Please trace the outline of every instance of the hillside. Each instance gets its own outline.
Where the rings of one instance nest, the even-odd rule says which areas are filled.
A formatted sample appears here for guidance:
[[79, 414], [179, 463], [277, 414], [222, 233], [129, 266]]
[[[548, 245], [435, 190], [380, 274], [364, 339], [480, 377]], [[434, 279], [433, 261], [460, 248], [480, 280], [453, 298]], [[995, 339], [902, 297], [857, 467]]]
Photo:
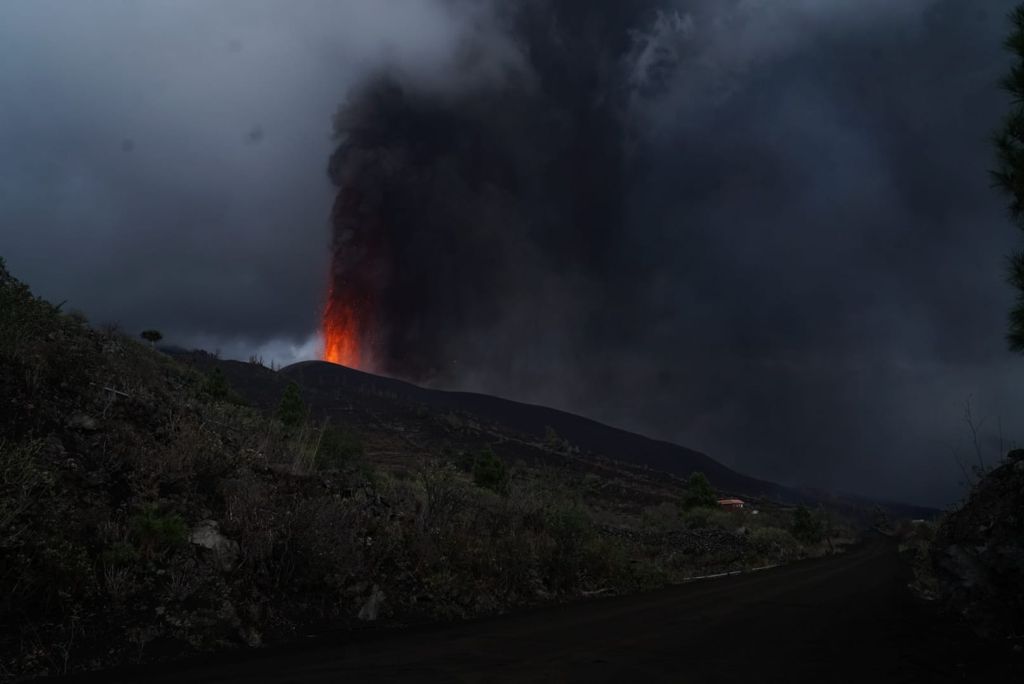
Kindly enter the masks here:
[[618, 466], [662, 473], [684, 478], [696, 471], [704, 473], [721, 492], [753, 499], [766, 499], [782, 504], [823, 505], [866, 523], [872, 520], [878, 507], [897, 518], [931, 518], [939, 512], [930, 508], [816, 490], [790, 487], [738, 473], [698, 451], [617, 428], [568, 412], [481, 394], [430, 389], [334, 364], [317, 361], [301, 362], [274, 372], [258, 364], [219, 360], [207, 353], [169, 350], [175, 357], [207, 372], [218, 367], [242, 394], [266, 410], [274, 407], [289, 380], [301, 386], [304, 397], [319, 418], [344, 422], [358, 415], [363, 422], [378, 422], [391, 416], [401, 422], [403, 429], [418, 430], [426, 443], [443, 443], [447, 436], [423, 416], [439, 417], [448, 428], [453, 421], [462, 421], [501, 441], [543, 442], [551, 431], [572, 447], [580, 461], [614, 461]]
[[[413, 389], [378, 378], [364, 384], [309, 386], [314, 378], [362, 378], [361, 374], [314, 363], [276, 372], [251, 363], [221, 362], [204, 353], [173, 358], [112, 328], [93, 329], [84, 318], [38, 299], [0, 265], [0, 658], [0, 680], [178, 658], [189, 654], [288, 641], [311, 631], [404, 625], [503, 613], [518, 607], [644, 590], [698, 575], [786, 562], [839, 549], [853, 534], [835, 515], [755, 501], [759, 513], [708, 508], [715, 494], [673, 475], [583, 450], [558, 431], [582, 440], [608, 431], [576, 417], [495, 400], [494, 417], [521, 415], [519, 429], [555, 422], [542, 438], [490, 423], [447, 405], [399, 398]], [[291, 377], [308, 385], [294, 393]]]

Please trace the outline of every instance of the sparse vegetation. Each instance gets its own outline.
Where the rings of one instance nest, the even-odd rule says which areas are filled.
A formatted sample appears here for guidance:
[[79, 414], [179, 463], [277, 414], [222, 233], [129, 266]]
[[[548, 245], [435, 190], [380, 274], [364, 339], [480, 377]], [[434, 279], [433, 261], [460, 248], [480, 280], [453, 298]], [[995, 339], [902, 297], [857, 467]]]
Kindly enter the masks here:
[[[76, 671], [155, 659], [157, 642], [171, 655], [280, 641], [314, 625], [351, 626], [363, 620], [425, 620], [493, 614], [518, 606], [591, 594], [635, 591], [704, 572], [747, 567], [769, 558], [790, 559], [810, 551], [774, 532], [755, 532], [759, 521], [722, 511], [696, 508], [681, 516], [682, 484], [647, 472], [618, 470], [613, 462], [588, 461], [586, 477], [573, 450], [555, 452], [488, 432], [491, 428], [470, 417], [432, 416], [410, 408], [406, 424], [366, 413], [363, 423], [314, 426], [297, 384], [287, 385], [279, 403], [261, 411], [238, 403], [218, 364], [203, 374], [111, 329], [98, 332], [32, 296], [26, 287], [0, 270], [0, 529], [0, 678]], [[425, 441], [409, 425], [428, 425], [457, 442]], [[712, 492], [706, 479], [684, 489], [686, 494]], [[706, 524], [690, 525], [704, 510]], [[515, 460], [504, 449], [519, 449]]]

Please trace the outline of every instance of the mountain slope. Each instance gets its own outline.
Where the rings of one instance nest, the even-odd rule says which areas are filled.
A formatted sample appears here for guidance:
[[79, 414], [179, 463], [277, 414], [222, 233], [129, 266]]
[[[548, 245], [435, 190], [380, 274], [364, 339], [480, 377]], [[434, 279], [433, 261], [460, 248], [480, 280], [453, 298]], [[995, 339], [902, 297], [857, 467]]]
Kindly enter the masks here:
[[340, 391], [354, 394], [387, 393], [396, 399], [440, 410], [463, 412], [533, 437], [543, 437], [547, 428], [551, 428], [561, 437], [584, 452], [602, 455], [620, 461], [682, 476], [698, 471], [705, 473], [716, 487], [725, 491], [784, 499], [804, 499], [797, 492], [773, 483], [746, 476], [732, 470], [700, 452], [670, 443], [653, 439], [603, 424], [581, 416], [543, 406], [523, 403], [483, 394], [426, 389], [403, 381], [381, 377], [329, 363], [310, 361], [283, 368], [281, 374], [296, 382], [310, 393], [314, 400], [337, 396]]
[[257, 365], [233, 361], [220, 361], [203, 352], [176, 352], [202, 368], [219, 367], [241, 394], [265, 409], [275, 407], [288, 381], [295, 381], [302, 389], [304, 397], [318, 417], [342, 421], [351, 420], [353, 413], [369, 408], [378, 416], [392, 415], [395, 411], [414, 412], [419, 410], [463, 416], [489, 427], [492, 434], [502, 436], [513, 435], [528, 441], [543, 441], [549, 428], [580, 452], [583, 458], [608, 459], [622, 464], [684, 478], [696, 471], [703, 472], [720, 492], [789, 504], [825, 505], [846, 515], [868, 521], [878, 506], [896, 517], [921, 518], [933, 516], [938, 512], [930, 508], [816, 490], [791, 487], [742, 474], [698, 451], [603, 424], [588, 418], [548, 407], [524, 403], [484, 394], [428, 389], [406, 382], [320, 361], [299, 362], [275, 372]]

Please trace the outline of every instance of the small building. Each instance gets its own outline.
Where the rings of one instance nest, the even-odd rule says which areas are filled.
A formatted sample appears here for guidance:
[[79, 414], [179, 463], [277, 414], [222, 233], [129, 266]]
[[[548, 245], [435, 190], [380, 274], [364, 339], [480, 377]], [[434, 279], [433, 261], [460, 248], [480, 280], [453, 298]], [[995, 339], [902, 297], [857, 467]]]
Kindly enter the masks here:
[[727, 499], [722, 499], [718, 500], [718, 505], [723, 508], [733, 510], [739, 510], [744, 508], [745, 504], [741, 499], [733, 498], [729, 498]]

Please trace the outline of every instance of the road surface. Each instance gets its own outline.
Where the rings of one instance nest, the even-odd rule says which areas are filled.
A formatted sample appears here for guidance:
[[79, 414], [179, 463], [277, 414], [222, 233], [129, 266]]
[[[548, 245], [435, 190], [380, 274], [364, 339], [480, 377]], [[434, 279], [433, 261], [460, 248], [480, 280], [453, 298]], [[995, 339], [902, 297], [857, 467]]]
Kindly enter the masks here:
[[327, 635], [293, 646], [203, 658], [173, 665], [102, 674], [102, 681], [238, 683], [250, 682], [657, 682], [703, 683], [763, 682], [981, 682], [995, 676], [1002, 681], [1024, 681], [1018, 656], [984, 647], [916, 602], [906, 589], [906, 574], [893, 541], [879, 538], [868, 542], [846, 554], [749, 574], [700, 581], [640, 595], [611, 598], [524, 612], [517, 615], [447, 626], [355, 635]]

